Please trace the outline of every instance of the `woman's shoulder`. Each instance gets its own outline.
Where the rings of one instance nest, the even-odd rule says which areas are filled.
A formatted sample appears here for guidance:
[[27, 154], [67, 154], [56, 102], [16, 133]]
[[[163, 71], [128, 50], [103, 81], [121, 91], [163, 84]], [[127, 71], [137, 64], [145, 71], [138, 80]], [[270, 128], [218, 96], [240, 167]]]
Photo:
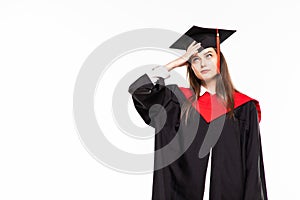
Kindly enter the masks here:
[[247, 95], [246, 94], [236, 90], [234, 93], [234, 100], [235, 108], [237, 108], [241, 106], [245, 106], [249, 107], [250, 110], [252, 110], [256, 109], [258, 116], [260, 122], [261, 118], [261, 110], [260, 105], [258, 100], [254, 98]]
[[189, 97], [193, 95], [193, 92], [191, 88], [184, 87], [182, 86], [178, 86], [178, 87], [183, 94], [187, 97]]
[[194, 97], [195, 93], [194, 90], [190, 87], [188, 87], [178, 86], [179, 90], [185, 97], [185, 99], [190, 99], [193, 95]]
[[234, 95], [236, 95], [236, 97], [241, 98], [249, 99], [255, 101], [259, 101], [254, 98], [240, 91], [236, 90], [234, 92]]
[[169, 89], [172, 93], [174, 97], [175, 96], [177, 97], [175, 98], [181, 102], [185, 101], [186, 99], [187, 98], [192, 95], [192, 93], [190, 89], [185, 87], [180, 86], [177, 84], [168, 84], [164, 86]]

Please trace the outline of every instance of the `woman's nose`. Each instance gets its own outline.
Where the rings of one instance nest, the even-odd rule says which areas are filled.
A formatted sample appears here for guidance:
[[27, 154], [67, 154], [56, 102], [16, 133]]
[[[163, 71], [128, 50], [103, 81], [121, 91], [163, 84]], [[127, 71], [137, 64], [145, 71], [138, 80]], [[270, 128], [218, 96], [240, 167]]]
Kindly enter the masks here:
[[205, 67], [206, 64], [204, 60], [203, 59], [200, 63], [200, 66], [201, 68]]

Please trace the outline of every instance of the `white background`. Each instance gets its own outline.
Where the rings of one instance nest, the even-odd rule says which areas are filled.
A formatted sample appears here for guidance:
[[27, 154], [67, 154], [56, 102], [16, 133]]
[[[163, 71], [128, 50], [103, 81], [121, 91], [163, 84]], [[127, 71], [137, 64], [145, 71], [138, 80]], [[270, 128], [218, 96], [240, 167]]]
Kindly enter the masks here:
[[[218, 27], [238, 30], [235, 34], [223, 44], [222, 50], [227, 59], [233, 81], [237, 89], [259, 100], [262, 111], [261, 132], [269, 199], [300, 199], [299, 190], [300, 167], [299, 158], [299, 115], [300, 111], [298, 101], [299, 71], [299, 45], [300, 31], [298, 21], [299, 17], [300, 3], [296, 1], [221, 1], [213, 4], [209, 1], [136, 1], [40, 1], [1, 1], [0, 6], [0, 107], [0, 199], [128, 199], [132, 200], [151, 199], [152, 174], [140, 175], [133, 175], [117, 172], [100, 164], [86, 151], [79, 138], [73, 118], [73, 93], [75, 81], [83, 63], [90, 53], [103, 42], [118, 34], [138, 28], [161, 28], [183, 33], [193, 25], [208, 27]], [[169, 61], [167, 57], [161, 57], [154, 61], [163, 64]], [[119, 139], [114, 144], [126, 148]], [[114, 123], [110, 123], [111, 128], [116, 128]], [[145, 148], [151, 149], [151, 142]]]

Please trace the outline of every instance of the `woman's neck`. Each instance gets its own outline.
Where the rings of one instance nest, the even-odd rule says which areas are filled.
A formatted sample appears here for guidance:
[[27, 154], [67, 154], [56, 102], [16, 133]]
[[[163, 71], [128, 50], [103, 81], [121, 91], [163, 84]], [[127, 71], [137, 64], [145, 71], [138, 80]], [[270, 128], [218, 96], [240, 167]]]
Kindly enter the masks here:
[[202, 84], [210, 93], [215, 94], [216, 92], [216, 79], [214, 78], [209, 80], [208, 80], [202, 83]]

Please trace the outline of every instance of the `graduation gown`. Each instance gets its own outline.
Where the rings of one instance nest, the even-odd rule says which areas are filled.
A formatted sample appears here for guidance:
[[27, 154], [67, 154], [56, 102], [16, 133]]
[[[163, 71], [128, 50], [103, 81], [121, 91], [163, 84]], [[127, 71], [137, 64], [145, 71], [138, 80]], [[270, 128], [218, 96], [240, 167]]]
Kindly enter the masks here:
[[[154, 171], [153, 175], [152, 200], [203, 200], [207, 167], [210, 154], [211, 154], [211, 167], [209, 197], [210, 200], [267, 200], [267, 194], [259, 126], [260, 116], [260, 111], [258, 101], [238, 92], [235, 93], [235, 108], [234, 110], [235, 118], [228, 118], [227, 113], [215, 106], [217, 112], [211, 113], [209, 111], [213, 105], [216, 95], [212, 95], [207, 92], [198, 99], [198, 106], [191, 108], [188, 124], [197, 128], [194, 137], [186, 149], [182, 148], [186, 135], [190, 134], [188, 130], [180, 127], [184, 126], [188, 126], [180, 119], [181, 107], [192, 93], [189, 88], [178, 87], [176, 84], [165, 85], [164, 79], [159, 78], [155, 85], [152, 83], [148, 75], [144, 74], [131, 84], [128, 91], [132, 96], [133, 103], [137, 111], [144, 121], [155, 129], [155, 151], [159, 150], [176, 138], [177, 150], [173, 151], [181, 150], [179, 158], [166, 166]], [[170, 157], [166, 154], [159, 156], [155, 155], [154, 160], [154, 166], [162, 163]], [[214, 136], [215, 132], [214, 125], [221, 125], [221, 131]], [[157, 103], [163, 107], [157, 107], [150, 112], [151, 107]], [[162, 119], [160, 112], [164, 112], [167, 116], [166, 119]], [[198, 115], [198, 119], [193, 125], [193, 116]], [[182, 137], [174, 137], [179, 134]]]

